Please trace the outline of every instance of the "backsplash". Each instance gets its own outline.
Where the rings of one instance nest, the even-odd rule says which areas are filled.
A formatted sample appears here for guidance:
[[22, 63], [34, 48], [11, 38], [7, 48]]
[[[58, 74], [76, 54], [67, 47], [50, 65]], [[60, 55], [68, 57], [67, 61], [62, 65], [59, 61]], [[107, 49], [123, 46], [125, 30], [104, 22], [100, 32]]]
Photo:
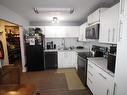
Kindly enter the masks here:
[[53, 41], [53, 44], [56, 44], [56, 48], [62, 48], [64, 43], [65, 43], [65, 47], [69, 48], [70, 47], [84, 46], [84, 42], [80, 42], [79, 43], [78, 38], [45, 38], [45, 47], [48, 41], [49, 42]]
[[[49, 42], [53, 41], [53, 44], [57, 44], [56, 45], [57, 50], [59, 48], [63, 48], [63, 44], [65, 43], [65, 47], [70, 48], [68, 47], [73, 47], [82, 46], [83, 47], [91, 50], [92, 46], [92, 45], [103, 46], [101, 47], [106, 47], [110, 48], [111, 44], [99, 43], [98, 41], [94, 41], [82, 42], [78, 41], [78, 38], [45, 38], [45, 47], [47, 44], [47, 42]], [[45, 48], [47, 48], [46, 46]]]
[[97, 41], [91, 41], [87, 42], [84, 42], [84, 45], [82, 45], [86, 48], [89, 48], [91, 51], [92, 45], [102, 46], [103, 47], [107, 47], [109, 49], [112, 44], [100, 43]]

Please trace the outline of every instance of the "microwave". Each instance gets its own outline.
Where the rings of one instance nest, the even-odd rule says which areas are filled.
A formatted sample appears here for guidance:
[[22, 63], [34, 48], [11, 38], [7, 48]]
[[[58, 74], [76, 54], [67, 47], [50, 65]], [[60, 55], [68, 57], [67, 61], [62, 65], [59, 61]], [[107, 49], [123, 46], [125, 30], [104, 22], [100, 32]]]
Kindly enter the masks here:
[[99, 39], [99, 32], [100, 24], [96, 24], [94, 25], [93, 25], [89, 27], [86, 28], [85, 35], [86, 39]]

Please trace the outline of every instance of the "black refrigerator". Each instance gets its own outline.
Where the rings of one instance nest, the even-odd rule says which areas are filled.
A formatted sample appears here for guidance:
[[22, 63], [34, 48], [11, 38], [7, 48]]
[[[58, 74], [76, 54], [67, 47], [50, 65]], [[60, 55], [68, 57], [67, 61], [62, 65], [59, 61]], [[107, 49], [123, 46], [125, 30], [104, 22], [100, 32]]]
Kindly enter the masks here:
[[44, 39], [45, 37], [42, 33], [41, 29], [40, 28], [32, 29], [34, 28], [30, 29], [29, 29], [28, 33], [27, 31], [24, 38], [25, 40], [25, 49], [26, 61], [26, 65], [27, 71], [40, 71], [44, 70], [44, 43], [45, 39]]

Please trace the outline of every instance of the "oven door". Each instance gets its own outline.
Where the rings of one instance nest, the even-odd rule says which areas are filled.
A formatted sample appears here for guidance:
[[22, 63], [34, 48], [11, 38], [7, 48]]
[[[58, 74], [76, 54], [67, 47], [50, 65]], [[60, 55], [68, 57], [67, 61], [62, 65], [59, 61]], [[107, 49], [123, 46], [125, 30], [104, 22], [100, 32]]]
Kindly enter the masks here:
[[86, 86], [87, 76], [87, 59], [83, 58], [79, 56], [78, 57], [78, 72], [77, 72], [79, 77], [82, 82], [84, 86]]

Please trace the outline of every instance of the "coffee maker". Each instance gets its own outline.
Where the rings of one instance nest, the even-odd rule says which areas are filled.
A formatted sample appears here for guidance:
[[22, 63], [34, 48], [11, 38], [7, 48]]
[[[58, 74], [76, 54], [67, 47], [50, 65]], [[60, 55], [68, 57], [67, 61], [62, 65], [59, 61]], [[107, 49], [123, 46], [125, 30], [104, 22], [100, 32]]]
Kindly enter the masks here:
[[47, 49], [56, 49], [56, 44], [53, 44], [53, 41], [49, 42], [47, 42]]

